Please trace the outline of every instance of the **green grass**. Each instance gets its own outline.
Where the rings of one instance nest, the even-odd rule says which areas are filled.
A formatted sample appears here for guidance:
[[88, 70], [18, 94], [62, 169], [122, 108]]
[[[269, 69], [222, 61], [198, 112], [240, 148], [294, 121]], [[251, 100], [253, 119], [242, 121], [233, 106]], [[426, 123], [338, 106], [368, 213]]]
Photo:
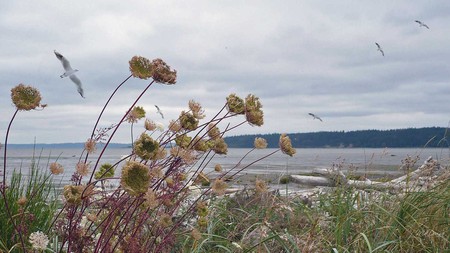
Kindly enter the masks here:
[[[28, 237], [32, 232], [41, 231], [47, 234], [51, 229], [51, 223], [57, 208], [57, 203], [54, 196], [56, 196], [52, 183], [51, 178], [48, 173], [39, 171], [39, 166], [35, 163], [34, 158], [27, 175], [22, 174], [21, 170], [14, 170], [8, 183], [5, 195], [10, 211], [16, 224], [22, 232], [25, 244], [28, 245]], [[20, 239], [14, 229], [13, 223], [7, 214], [5, 203], [2, 195], [0, 198], [0, 226], [1, 230], [0, 237], [0, 252], [12, 252], [18, 252]], [[24, 205], [20, 206], [17, 202], [21, 197], [25, 197], [27, 200]]]
[[[412, 192], [400, 194], [393, 194], [386, 192], [367, 192], [345, 187], [335, 188], [319, 195], [311, 207], [307, 205], [299, 198], [287, 198], [270, 194], [259, 194], [249, 190], [235, 196], [215, 200], [210, 211], [208, 227], [200, 240], [195, 241], [188, 237], [182, 243], [182, 252], [450, 252], [450, 184], [447, 180], [425, 192]], [[248, 235], [260, 228], [266, 228], [266, 232], [249, 243]]]

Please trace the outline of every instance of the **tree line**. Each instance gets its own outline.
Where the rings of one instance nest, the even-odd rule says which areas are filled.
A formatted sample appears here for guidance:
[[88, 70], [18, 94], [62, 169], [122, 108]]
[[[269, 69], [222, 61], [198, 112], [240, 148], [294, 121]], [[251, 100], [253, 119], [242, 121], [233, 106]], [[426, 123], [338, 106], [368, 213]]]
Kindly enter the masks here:
[[[386, 147], [393, 148], [426, 147], [450, 147], [447, 138], [450, 134], [447, 128], [439, 127], [427, 127], [425, 128], [413, 128], [385, 130], [369, 130], [347, 131], [327, 131], [304, 133], [292, 133], [288, 134], [291, 140], [293, 147], [298, 148], [345, 148], [357, 148], [361, 147], [372, 148], [382, 148]], [[269, 148], [277, 148], [280, 134], [278, 133], [270, 134], [232, 136], [224, 138], [230, 148], [252, 148], [255, 137], [261, 137], [266, 139]]]

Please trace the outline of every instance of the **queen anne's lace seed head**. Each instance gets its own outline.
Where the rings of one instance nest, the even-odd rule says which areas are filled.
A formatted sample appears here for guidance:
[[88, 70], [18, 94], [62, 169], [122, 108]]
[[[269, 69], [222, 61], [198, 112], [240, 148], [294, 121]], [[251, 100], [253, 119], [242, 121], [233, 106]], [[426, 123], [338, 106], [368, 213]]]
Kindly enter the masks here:
[[15, 87], [11, 89], [11, 98], [14, 105], [16, 106], [17, 110], [23, 110], [28, 111], [34, 109], [35, 109], [40, 106], [41, 96], [40, 92], [35, 88], [34, 87], [22, 84], [20, 84]]
[[148, 166], [145, 165], [138, 162], [132, 161], [128, 161], [122, 170], [121, 183], [122, 188], [128, 193], [133, 196], [136, 196], [143, 193], [147, 192], [151, 179]]
[[142, 133], [139, 139], [136, 140], [134, 146], [134, 152], [141, 158], [145, 160], [155, 159], [157, 156], [159, 152], [159, 143], [148, 135], [149, 134], [143, 133]]
[[231, 94], [226, 98], [227, 102], [227, 107], [228, 111], [237, 114], [244, 114], [245, 112], [245, 105], [244, 100], [234, 94]]
[[282, 152], [287, 155], [292, 156], [296, 153], [296, 151], [292, 146], [290, 138], [285, 134], [280, 135], [279, 146]]
[[177, 74], [177, 70], [172, 70], [169, 65], [168, 65], [161, 59], [158, 58], [153, 60], [151, 64], [152, 66], [153, 73], [152, 77], [156, 82], [170, 85], [176, 83]]
[[151, 62], [147, 59], [144, 57], [138, 56], [134, 56], [129, 62], [129, 68], [133, 77], [143, 79], [147, 79], [153, 76], [153, 66]]
[[29, 238], [29, 242], [31, 243], [33, 249], [42, 250], [48, 249], [47, 248], [47, 246], [49, 242], [49, 239], [47, 235], [40, 231], [38, 231], [30, 234]]
[[52, 162], [54, 163], [51, 163], [49, 167], [50, 171], [53, 175], [58, 175], [63, 173], [64, 171], [64, 169], [62, 165], [56, 162]]
[[265, 149], [267, 146], [267, 142], [264, 138], [256, 137], [254, 143], [255, 148], [258, 149]]

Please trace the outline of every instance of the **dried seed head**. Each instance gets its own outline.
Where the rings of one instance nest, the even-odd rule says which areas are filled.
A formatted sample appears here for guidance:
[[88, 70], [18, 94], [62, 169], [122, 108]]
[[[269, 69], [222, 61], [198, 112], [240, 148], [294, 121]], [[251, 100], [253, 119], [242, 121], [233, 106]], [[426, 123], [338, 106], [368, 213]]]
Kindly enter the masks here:
[[139, 139], [136, 140], [134, 146], [134, 152], [141, 158], [145, 160], [156, 159], [154, 158], [158, 155], [159, 149], [159, 143], [151, 138], [148, 134], [144, 133], [142, 133]]
[[197, 136], [197, 137], [194, 138], [193, 142], [193, 146], [194, 150], [202, 152], [206, 152], [209, 148], [209, 147], [206, 141]]
[[215, 171], [217, 172], [221, 172], [223, 170], [221, 165], [220, 164], [216, 164], [214, 168]]
[[152, 189], [147, 189], [149, 190], [145, 193], [144, 198], [145, 199], [144, 206], [149, 207], [147, 208], [152, 208], [152, 209], [158, 206], [159, 204], [159, 202], [155, 193]]
[[49, 242], [49, 239], [47, 235], [40, 231], [38, 231], [30, 234], [29, 239], [30, 244], [31, 244], [33, 249], [40, 250], [46, 250]]
[[160, 216], [160, 225], [164, 228], [166, 228], [172, 225], [173, 223], [172, 218], [173, 217], [168, 214], [165, 213]]
[[202, 119], [205, 118], [204, 110], [203, 110], [201, 105], [197, 102], [193, 101], [195, 100], [190, 100], [189, 103], [189, 107], [194, 117], [198, 119]]
[[177, 121], [171, 120], [169, 124], [169, 130], [174, 133], [177, 133], [181, 131], [182, 129], [181, 125], [180, 125], [179, 121]]
[[296, 153], [296, 151], [292, 146], [290, 138], [285, 134], [280, 135], [279, 146], [282, 152], [287, 155], [292, 156]]
[[133, 196], [136, 196], [143, 193], [147, 192], [151, 180], [149, 172], [149, 168], [143, 164], [133, 161], [128, 161], [122, 169], [121, 184], [122, 188], [128, 193]]
[[194, 163], [196, 161], [196, 157], [193, 151], [194, 150], [182, 148], [178, 146], [174, 146], [176, 147], [171, 148], [170, 153], [173, 157], [180, 157], [182, 160], [186, 165], [190, 165]]
[[262, 105], [259, 100], [259, 98], [253, 95], [250, 94], [246, 97], [245, 102], [245, 113], [247, 121], [248, 121], [251, 125], [262, 126], [264, 122], [263, 117]]
[[202, 235], [198, 229], [194, 228], [195, 229], [192, 229], [190, 234], [193, 239], [197, 241], [199, 241], [202, 237]]
[[28, 111], [34, 109], [35, 109], [40, 106], [41, 96], [39, 91], [35, 88], [34, 87], [22, 84], [20, 84], [15, 87], [11, 89], [11, 98], [14, 105], [16, 106], [17, 110], [23, 110]]
[[152, 131], [156, 130], [157, 126], [155, 122], [151, 120], [147, 119], [146, 118], [144, 126], [147, 131]]
[[181, 135], [178, 135], [175, 139], [175, 143], [180, 147], [185, 149], [188, 148], [191, 143], [192, 137], [190, 137], [185, 134]]
[[208, 126], [208, 135], [211, 139], [216, 140], [214, 139], [218, 139], [222, 136], [221, 135], [219, 128], [215, 125], [217, 124], [211, 123]]
[[255, 182], [255, 190], [256, 192], [262, 194], [260, 193], [264, 193], [268, 191], [268, 188], [266, 182], [262, 181], [264, 180], [257, 179]]
[[226, 190], [228, 186], [227, 185], [224, 181], [224, 180], [217, 178], [213, 183], [211, 188], [214, 193], [220, 196], [220, 195], [224, 195]]
[[265, 149], [267, 146], [267, 142], [264, 138], [256, 137], [254, 143], [255, 148], [258, 149]]
[[227, 144], [226, 143], [223, 138], [220, 138], [213, 141], [213, 145], [212, 149], [216, 154], [223, 155], [227, 154], [228, 148]]
[[63, 194], [68, 204], [77, 205], [81, 203], [82, 199], [81, 198], [82, 193], [85, 187], [81, 185], [75, 186], [77, 185], [68, 185], [64, 186]]
[[96, 148], [96, 141], [93, 139], [88, 139], [85, 143], [85, 149], [89, 155], [90, 154], [91, 154], [95, 152]]
[[197, 176], [195, 180], [194, 179], [194, 184], [205, 186], [209, 185], [210, 184], [210, 180], [209, 179], [204, 172], [199, 172]]
[[156, 82], [170, 85], [176, 83], [177, 74], [177, 70], [172, 70], [169, 65], [168, 65], [161, 59], [158, 58], [153, 60], [151, 64], [152, 64], [153, 73], [152, 77]]
[[26, 197], [24, 196], [20, 197], [17, 201], [17, 204], [20, 206], [25, 206], [28, 201]]
[[135, 123], [139, 120], [145, 117], [145, 110], [140, 106], [136, 106], [127, 114], [126, 121], [130, 123]]
[[89, 164], [87, 163], [82, 162], [78, 162], [76, 166], [76, 170], [79, 175], [83, 176], [87, 176], [89, 173]]
[[62, 165], [58, 163], [54, 162], [55, 163], [51, 163], [49, 167], [50, 171], [53, 175], [58, 175], [63, 173], [64, 169]]
[[196, 129], [198, 127], [199, 121], [197, 118], [195, 118], [193, 114], [189, 112], [182, 111], [182, 112], [179, 117], [179, 121], [181, 126], [183, 129], [192, 131]]
[[234, 94], [231, 94], [226, 98], [227, 102], [227, 107], [228, 111], [237, 114], [244, 114], [245, 112], [245, 105], [244, 100], [240, 98]]
[[130, 67], [129, 68], [133, 77], [142, 79], [146, 79], [150, 78], [153, 74], [153, 66], [149, 60], [143, 57], [139, 56], [134, 56], [129, 62]]

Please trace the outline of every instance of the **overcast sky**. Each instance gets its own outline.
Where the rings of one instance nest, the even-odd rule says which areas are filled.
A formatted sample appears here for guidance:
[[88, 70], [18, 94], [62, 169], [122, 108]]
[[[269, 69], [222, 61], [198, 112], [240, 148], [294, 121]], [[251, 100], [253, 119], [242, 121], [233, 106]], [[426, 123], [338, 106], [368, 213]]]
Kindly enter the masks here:
[[[170, 1], [66, 1], [45, 0], [41, 1], [2, 1], [0, 11], [0, 141], [4, 143], [6, 129], [15, 109], [10, 98], [10, 89], [20, 83], [33, 86], [39, 89], [48, 107], [41, 111], [20, 112], [13, 123], [9, 143], [43, 143], [84, 142], [89, 136], [98, 114], [114, 88], [130, 74], [128, 62], [135, 54], [152, 59], [160, 57], [178, 72], [178, 84], [171, 86], [158, 84], [151, 87], [138, 104], [146, 109], [148, 118], [167, 124], [169, 120], [177, 118], [181, 110], [185, 110], [191, 98], [203, 104], [208, 116], [212, 116], [224, 105], [226, 96], [233, 92], [242, 97], [250, 93], [259, 97], [263, 105], [265, 124], [261, 127], [244, 126], [228, 135], [354, 130], [441, 126], [446, 127], [450, 119], [450, 2], [446, 0], [438, 1]], [[104, 127], [118, 121], [148, 81], [132, 78], [111, 102], [99, 126]], [[65, 71], [52, 51], [56, 50], [69, 59], [73, 68], [79, 69], [78, 76], [83, 83], [86, 99], [81, 98], [72, 81], [58, 77]], [[125, 124], [112, 142], [130, 142], [129, 124]], [[159, 106], [165, 115], [165, 120], [156, 115], [155, 103]], [[324, 121], [313, 120], [309, 112], [319, 115]], [[425, 22], [431, 28], [420, 27], [414, 20]], [[381, 44], [385, 57], [378, 51], [375, 42]]]

